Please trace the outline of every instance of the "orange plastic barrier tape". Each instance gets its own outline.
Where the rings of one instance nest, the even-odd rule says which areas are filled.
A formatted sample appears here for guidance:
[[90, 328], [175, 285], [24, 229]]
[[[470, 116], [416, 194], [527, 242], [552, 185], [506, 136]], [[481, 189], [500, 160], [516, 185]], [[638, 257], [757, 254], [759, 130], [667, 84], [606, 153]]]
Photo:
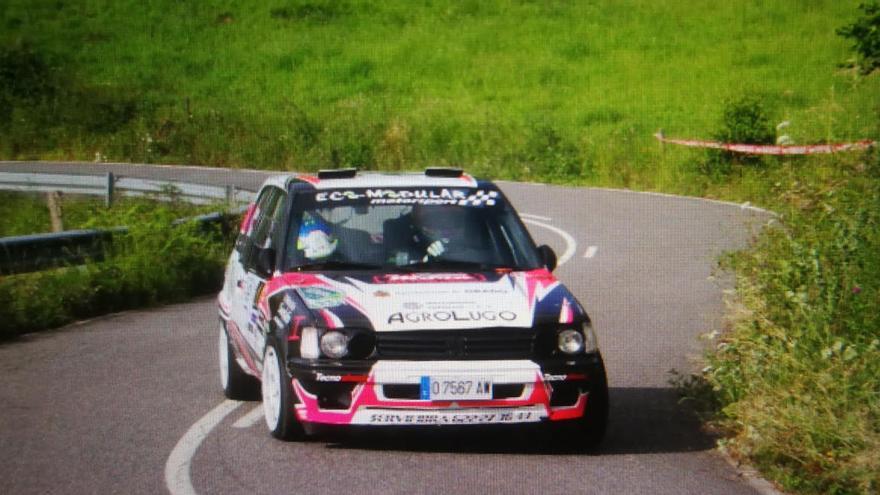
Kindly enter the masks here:
[[693, 140], [671, 139], [664, 137], [660, 132], [654, 135], [661, 142], [693, 147], [710, 148], [745, 154], [778, 155], [799, 155], [831, 153], [864, 150], [876, 146], [876, 141], [866, 140], [848, 143], [805, 145], [765, 145], [743, 144], [724, 143], [712, 141]]

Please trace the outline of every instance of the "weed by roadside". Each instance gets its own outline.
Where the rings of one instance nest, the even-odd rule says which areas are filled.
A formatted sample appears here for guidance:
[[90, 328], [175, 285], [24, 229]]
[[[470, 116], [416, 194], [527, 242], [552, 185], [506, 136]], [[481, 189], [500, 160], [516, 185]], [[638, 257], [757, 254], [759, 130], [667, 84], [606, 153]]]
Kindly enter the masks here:
[[848, 160], [838, 157], [812, 159], [811, 164], [829, 162], [837, 172], [825, 177], [786, 176], [780, 170], [774, 178], [786, 183], [775, 208], [781, 215], [778, 224], [765, 228], [749, 250], [727, 256], [723, 264], [736, 275], [736, 290], [728, 296], [728, 331], [714, 335], [703, 376], [687, 379], [682, 389], [692, 397], [713, 406], [714, 424], [731, 433], [725, 445], [733, 454], [748, 458], [767, 475], [788, 489], [802, 493], [875, 493], [880, 487], [880, 362], [880, 197], [880, 159], [871, 156]]

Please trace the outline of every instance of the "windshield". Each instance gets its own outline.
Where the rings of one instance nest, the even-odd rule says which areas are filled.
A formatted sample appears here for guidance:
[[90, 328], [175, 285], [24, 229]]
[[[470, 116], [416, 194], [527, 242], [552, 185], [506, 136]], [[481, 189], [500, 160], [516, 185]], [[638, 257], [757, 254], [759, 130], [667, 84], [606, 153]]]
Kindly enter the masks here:
[[498, 192], [468, 189], [430, 188], [407, 189], [383, 188], [325, 192], [319, 191], [297, 192], [293, 203], [284, 258], [284, 270], [309, 269], [358, 269], [451, 271], [504, 269], [525, 270], [538, 268], [540, 263], [533, 243], [512, 209]]

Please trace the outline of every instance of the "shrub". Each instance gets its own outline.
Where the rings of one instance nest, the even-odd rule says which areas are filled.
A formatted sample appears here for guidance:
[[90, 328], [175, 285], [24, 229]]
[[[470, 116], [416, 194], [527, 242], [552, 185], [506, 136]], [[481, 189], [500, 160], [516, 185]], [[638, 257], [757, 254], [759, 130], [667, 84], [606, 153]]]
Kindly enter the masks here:
[[722, 128], [715, 136], [719, 141], [733, 143], [764, 144], [772, 144], [775, 139], [775, 130], [767, 113], [766, 107], [761, 98], [753, 95], [744, 95], [726, 103], [722, 119]]
[[588, 175], [592, 172], [588, 163], [581, 155], [576, 145], [566, 138], [553, 126], [546, 124], [536, 124], [529, 130], [525, 144], [520, 154], [520, 160], [537, 176], [549, 179], [571, 179]]
[[[720, 130], [713, 136], [715, 140], [725, 143], [766, 144], [773, 144], [775, 140], [775, 130], [762, 99], [754, 95], [746, 94], [726, 102], [723, 113]], [[743, 164], [757, 166], [766, 164], [760, 157], [734, 153], [718, 150], [709, 150], [707, 160], [701, 168], [702, 172], [708, 175], [717, 177], [727, 175], [732, 169], [732, 164]]]
[[864, 15], [851, 24], [838, 29], [837, 34], [854, 42], [853, 48], [857, 53], [857, 61], [849, 65], [858, 67], [862, 74], [869, 74], [880, 67], [880, 4], [876, 3], [859, 5]]

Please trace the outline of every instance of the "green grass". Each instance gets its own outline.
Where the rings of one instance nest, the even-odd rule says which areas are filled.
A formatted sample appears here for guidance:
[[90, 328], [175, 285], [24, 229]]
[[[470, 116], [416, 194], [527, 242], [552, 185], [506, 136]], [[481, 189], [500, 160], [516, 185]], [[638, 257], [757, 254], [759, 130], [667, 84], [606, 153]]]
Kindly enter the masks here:
[[[835, 69], [850, 56], [846, 42], [833, 32], [855, 16], [857, 2], [817, 1], [795, 4], [784, 1], [744, 1], [722, 4], [692, 1], [561, 2], [497, 1], [430, 2], [289, 1], [261, 2], [63, 2], [53, 1], [6, 2], [0, 11], [0, 41], [8, 46], [24, 43], [45, 60], [56, 83], [55, 103], [16, 107], [7, 132], [0, 135], [0, 155], [10, 158], [104, 159], [301, 170], [346, 165], [383, 169], [418, 168], [428, 164], [454, 164], [486, 176], [585, 183], [701, 194], [707, 190], [693, 166], [693, 151], [660, 147], [651, 136], [658, 128], [673, 136], [708, 137], [715, 133], [725, 100], [748, 92], [766, 99], [774, 121], [791, 120], [790, 135], [799, 143], [876, 137], [875, 115], [880, 101], [879, 79]], [[34, 123], [49, 105], [68, 123], [45, 130]]]

